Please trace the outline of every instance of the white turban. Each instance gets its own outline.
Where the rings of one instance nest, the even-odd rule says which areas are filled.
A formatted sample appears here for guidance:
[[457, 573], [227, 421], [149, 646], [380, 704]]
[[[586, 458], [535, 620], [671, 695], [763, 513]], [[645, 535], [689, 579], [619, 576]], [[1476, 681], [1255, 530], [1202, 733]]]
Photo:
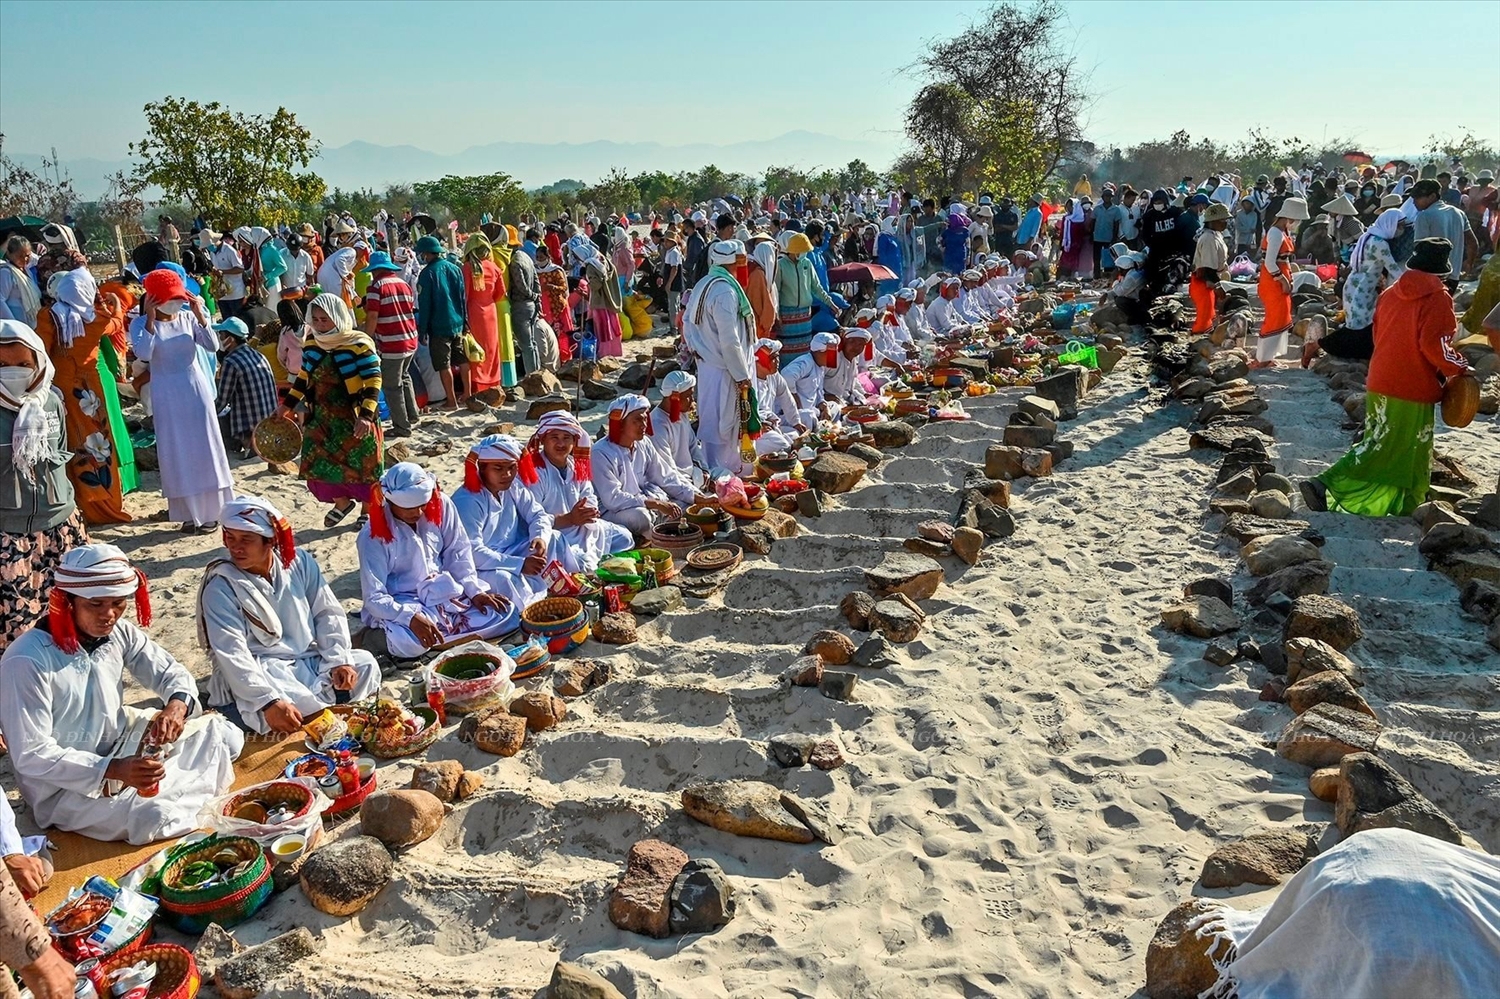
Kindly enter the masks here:
[[516, 437], [504, 434], [492, 434], [483, 438], [472, 446], [470, 452], [479, 461], [519, 461], [524, 451], [524, 446]]
[[871, 332], [869, 329], [860, 327], [849, 327], [844, 330], [844, 335], [846, 339], [855, 340], [871, 340]]
[[960, 278], [956, 277], [949, 277], [941, 281], [943, 286], [956, 286], [961, 284]]
[[908, 287], [898, 291], [895, 298], [899, 300], [910, 301], [914, 301], [916, 297], [916, 291]]
[[825, 331], [815, 334], [810, 341], [809, 349], [813, 352], [819, 352], [838, 347], [840, 340], [837, 334]]
[[562, 431], [572, 433], [575, 438], [576, 446], [582, 448], [590, 448], [593, 442], [577, 419], [572, 414], [561, 411], [554, 411], [543, 415], [538, 423], [532, 439], [554, 431]]
[[225, 504], [219, 516], [220, 525], [226, 529], [250, 532], [268, 538], [275, 538], [277, 521], [285, 523], [285, 518], [275, 506], [260, 497], [245, 495], [235, 497]]
[[430, 500], [437, 485], [436, 480], [429, 472], [413, 462], [401, 462], [393, 466], [385, 472], [380, 481], [380, 487], [386, 500], [396, 506], [410, 508], [423, 506]]
[[738, 257], [745, 253], [744, 244], [736, 240], [722, 240], [713, 243], [709, 249], [709, 259], [711, 264], [720, 265], [729, 265], [735, 263]]
[[961, 277], [964, 280], [976, 281], [981, 280], [983, 276], [981, 272], [971, 268], [962, 272]]
[[876, 302], [876, 309], [881, 310], [889, 308], [894, 305], [895, 300], [895, 296], [888, 294], [879, 296]]
[[759, 352], [763, 350], [773, 354], [779, 354], [782, 348], [782, 343], [778, 340], [766, 338], [758, 339], [754, 346], [754, 351]]
[[616, 416], [623, 419], [637, 412], [649, 411], [651, 407], [649, 401], [645, 396], [637, 394], [628, 394], [616, 398], [611, 404], [609, 411], [612, 417]]
[[922, 283], [922, 287], [928, 290], [935, 288], [945, 280], [940, 276], [935, 274], [930, 276]]
[[855, 321], [866, 320], [874, 321], [877, 314], [875, 310], [870, 308], [861, 308], [856, 314]]
[[141, 577], [118, 547], [107, 544], [92, 544], [75, 548], [66, 553], [54, 574], [54, 584], [56, 588], [85, 599], [125, 598], [135, 596], [141, 584]]
[[677, 370], [669, 373], [662, 379], [661, 386], [662, 394], [667, 395], [690, 391], [696, 386], [696, 377], [686, 372]]

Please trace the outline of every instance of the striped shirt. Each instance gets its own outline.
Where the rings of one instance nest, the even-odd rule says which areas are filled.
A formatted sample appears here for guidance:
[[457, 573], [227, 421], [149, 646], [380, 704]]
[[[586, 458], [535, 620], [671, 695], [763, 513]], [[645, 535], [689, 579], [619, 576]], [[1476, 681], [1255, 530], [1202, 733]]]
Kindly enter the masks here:
[[348, 395], [353, 398], [357, 416], [372, 420], [376, 418], [382, 382], [380, 362], [377, 354], [369, 349], [368, 339], [350, 347], [340, 347], [330, 351], [318, 346], [310, 336], [303, 344], [302, 368], [282, 397], [288, 408], [295, 408], [312, 390], [312, 375], [326, 359], [334, 365]]
[[380, 354], [388, 356], [411, 354], [418, 348], [414, 298], [411, 288], [399, 277], [388, 273], [369, 285], [364, 303], [365, 313], [376, 317], [375, 340]]

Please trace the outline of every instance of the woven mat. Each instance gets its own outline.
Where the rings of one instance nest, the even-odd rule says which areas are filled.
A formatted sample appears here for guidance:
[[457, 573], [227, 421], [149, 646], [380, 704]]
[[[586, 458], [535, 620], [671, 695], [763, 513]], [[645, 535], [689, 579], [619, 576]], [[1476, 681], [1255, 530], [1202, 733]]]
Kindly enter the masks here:
[[[96, 875], [118, 878], [147, 860], [171, 841], [138, 846], [122, 842], [107, 842], [70, 832], [51, 830], [46, 834], [56, 848], [52, 851], [55, 873], [48, 887], [31, 902], [43, 915], [66, 899], [69, 890], [84, 883], [90, 877]], [[235, 766], [233, 789], [243, 788], [279, 777], [288, 761], [307, 751], [300, 733], [283, 739], [271, 739], [247, 734], [246, 746]]]

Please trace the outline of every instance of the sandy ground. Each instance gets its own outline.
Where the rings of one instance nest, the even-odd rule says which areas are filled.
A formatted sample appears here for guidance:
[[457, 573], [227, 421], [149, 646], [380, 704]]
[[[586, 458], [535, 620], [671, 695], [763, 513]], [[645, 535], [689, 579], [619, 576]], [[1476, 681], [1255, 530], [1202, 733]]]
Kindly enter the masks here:
[[[1189, 411], [1148, 383], [1144, 360], [1129, 358], [1091, 396], [1079, 420], [1063, 425], [1078, 452], [1054, 477], [1016, 485], [1017, 535], [991, 544], [976, 568], [951, 562], [922, 637], [903, 648], [900, 667], [864, 673], [852, 704], [776, 683], [813, 631], [842, 625], [837, 602], [923, 519], [952, 517], [964, 471], [982, 459], [1021, 391], [968, 402], [974, 422], [934, 425], [767, 558], [751, 558], [722, 593], [642, 625], [636, 646], [586, 646], [581, 654], [609, 658], [616, 679], [570, 706], [570, 718], [504, 761], [447, 738], [429, 752], [484, 772], [482, 796], [459, 807], [437, 836], [400, 857], [395, 882], [363, 912], [347, 921], [316, 913], [294, 888], [235, 934], [249, 944], [302, 924], [324, 937], [325, 952], [291, 970], [278, 996], [378, 999], [538, 996], [559, 956], [595, 968], [631, 997], [1123, 996], [1141, 988], [1146, 946], [1163, 914], [1193, 892], [1203, 860], [1215, 846], [1265, 825], [1331, 821], [1332, 808], [1307, 795], [1306, 772], [1267, 748], [1292, 713], [1257, 698], [1267, 674], [1257, 663], [1218, 668], [1201, 660], [1205, 642], [1165, 632], [1158, 614], [1184, 583], [1205, 573], [1235, 574], [1240, 563], [1205, 508], [1216, 455], [1187, 449]], [[1500, 715], [1495, 709], [1497, 659], [1446, 578], [1424, 571], [1414, 523], [1313, 515], [1338, 566], [1333, 588], [1361, 610], [1369, 636], [1352, 654], [1366, 666], [1367, 696], [1386, 724], [1385, 755], [1489, 850], [1500, 846]], [[658, 941], [617, 930], [606, 917], [606, 899], [632, 842], [651, 836], [719, 862], [736, 885], [739, 914], [718, 933]], [[762, 778], [822, 802], [848, 829], [842, 844], [805, 846], [733, 837], [685, 817], [678, 792], [700, 778]], [[152, 575], [158, 639], [202, 673], [191, 621], [199, 571], [218, 542], [145, 521], [99, 535], [127, 547]], [[1270, 401], [1282, 470], [1301, 474], [1333, 462], [1351, 439], [1322, 379], [1298, 369], [1255, 374]], [[267, 494], [289, 514], [351, 611], [359, 596], [351, 528], [321, 529], [322, 509], [299, 483], [246, 462], [235, 470], [240, 489]], [[834, 772], [783, 771], [767, 758], [765, 739], [783, 731], [836, 736], [850, 762]], [[1500, 469], [1493, 417], [1439, 439], [1490, 482]], [[452, 488], [465, 445], [489, 420], [467, 415], [448, 421], [456, 450], [434, 462]], [[1214, 892], [1245, 908], [1269, 902], [1272, 891]], [[144, 515], [162, 506], [159, 496], [135, 496], [130, 506]], [[386, 766], [400, 783], [408, 763]]]

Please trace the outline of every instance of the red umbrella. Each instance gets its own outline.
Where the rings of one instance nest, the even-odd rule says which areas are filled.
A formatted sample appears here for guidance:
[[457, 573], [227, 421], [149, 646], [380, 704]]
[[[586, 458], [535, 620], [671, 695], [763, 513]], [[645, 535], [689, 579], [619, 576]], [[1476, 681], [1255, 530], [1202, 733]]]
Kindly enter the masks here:
[[847, 263], [829, 268], [828, 279], [830, 284], [857, 283], [861, 281], [869, 281], [874, 282], [899, 280], [899, 276], [886, 267], [876, 263]]
[[1348, 162], [1355, 165], [1360, 165], [1370, 163], [1374, 160], [1369, 154], [1359, 150], [1350, 150], [1343, 153], [1343, 159]]

